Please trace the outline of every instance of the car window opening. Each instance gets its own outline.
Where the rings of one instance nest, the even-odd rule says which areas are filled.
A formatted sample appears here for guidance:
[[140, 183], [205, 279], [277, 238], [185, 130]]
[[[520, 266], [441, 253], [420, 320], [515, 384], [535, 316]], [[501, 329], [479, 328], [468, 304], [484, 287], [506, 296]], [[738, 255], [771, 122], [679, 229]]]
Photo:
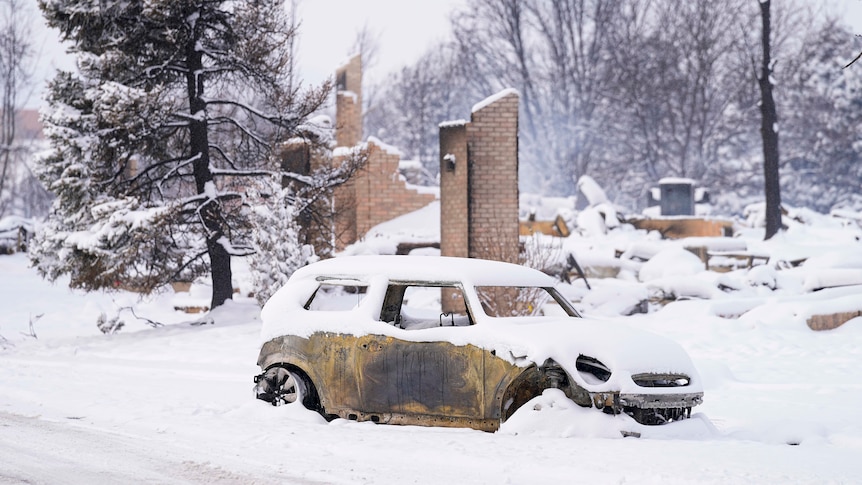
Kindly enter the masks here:
[[367, 292], [367, 285], [360, 282], [332, 282], [324, 281], [319, 285], [306, 304], [305, 308], [310, 311], [349, 311], [359, 306], [365, 297]]
[[400, 328], [408, 330], [417, 330], [438, 327], [455, 327], [468, 326], [473, 324], [468, 312], [461, 289], [456, 286], [420, 285], [410, 284], [392, 284], [388, 287], [381, 313], [380, 320]]

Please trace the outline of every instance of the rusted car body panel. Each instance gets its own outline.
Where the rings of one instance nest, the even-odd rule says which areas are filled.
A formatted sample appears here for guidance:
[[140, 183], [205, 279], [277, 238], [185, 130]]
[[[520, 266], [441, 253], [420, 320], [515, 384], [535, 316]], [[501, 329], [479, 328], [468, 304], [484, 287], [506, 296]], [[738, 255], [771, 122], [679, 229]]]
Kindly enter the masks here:
[[307, 337], [283, 336], [266, 342], [261, 350], [257, 364], [263, 369], [282, 365], [302, 370], [317, 390], [321, 414], [353, 420], [406, 425], [464, 427], [493, 432], [520, 407], [549, 388], [558, 388], [577, 404], [615, 414], [626, 411], [642, 423], [659, 424], [649, 412], [657, 410], [668, 420], [686, 419], [692, 407], [702, 402], [702, 393], [676, 394], [672, 395], [603, 393], [589, 392], [577, 385], [563, 369], [551, 362], [541, 366], [520, 367], [474, 345], [456, 346], [447, 342], [419, 342], [399, 340], [390, 336], [337, 334], [322, 332]]
[[505, 394], [512, 383], [530, 372], [475, 346], [456, 346], [446, 342], [432, 342], [416, 343], [378, 335], [357, 336], [341, 334], [315, 333], [309, 337], [285, 336], [271, 340], [262, 347], [258, 363], [263, 368], [287, 364], [305, 371], [318, 390], [321, 408], [328, 414], [354, 420], [398, 424], [468, 427], [494, 432], [499, 426], [505, 400], [519, 401], [518, 397]]
[[546, 389], [559, 388], [577, 404], [616, 414], [627, 408], [650, 409], [670, 409], [668, 417], [679, 419], [684, 417], [681, 410], [700, 404], [701, 393], [677, 394], [672, 401], [662, 395], [640, 395], [612, 393], [591, 393], [573, 383], [566, 372], [551, 362], [547, 365], [520, 367], [475, 346], [456, 346], [446, 342], [412, 342], [379, 335], [354, 336], [347, 334], [315, 333], [309, 337], [285, 336], [272, 339], [262, 347], [257, 365], [264, 369], [283, 364], [304, 371], [318, 390], [320, 410], [323, 414], [353, 420], [408, 425], [466, 427], [493, 432], [516, 410]]

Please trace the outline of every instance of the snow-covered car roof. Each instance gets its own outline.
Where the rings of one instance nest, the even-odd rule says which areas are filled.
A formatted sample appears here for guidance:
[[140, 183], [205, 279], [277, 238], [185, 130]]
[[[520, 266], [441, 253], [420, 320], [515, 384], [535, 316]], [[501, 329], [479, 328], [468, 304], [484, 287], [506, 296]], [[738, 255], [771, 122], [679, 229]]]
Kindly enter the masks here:
[[537, 270], [514, 264], [487, 260], [447, 257], [422, 257], [412, 256], [375, 255], [371, 256], [354, 256], [328, 259], [303, 268], [294, 273], [293, 279], [314, 279], [320, 276], [364, 279], [370, 276], [384, 276], [391, 280], [406, 281], [449, 282], [466, 282], [478, 286], [527, 286], [550, 287], [555, 285], [555, 279]]

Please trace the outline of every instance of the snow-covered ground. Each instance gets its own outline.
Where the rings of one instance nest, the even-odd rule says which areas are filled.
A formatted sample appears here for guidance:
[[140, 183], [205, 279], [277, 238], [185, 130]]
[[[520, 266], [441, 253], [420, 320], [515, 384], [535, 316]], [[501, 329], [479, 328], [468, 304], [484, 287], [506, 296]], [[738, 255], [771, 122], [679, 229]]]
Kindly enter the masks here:
[[[694, 242], [666, 241], [622, 227], [590, 238], [576, 235], [556, 245], [561, 254], [574, 250], [583, 266], [591, 268], [616, 264], [617, 278], [591, 279], [591, 292], [578, 279], [564, 288], [585, 312], [614, 316], [649, 298], [649, 313], [628, 317], [630, 324], [673, 338], [688, 351], [704, 380], [705, 400], [687, 426], [641, 438], [623, 438], [614, 431], [614, 418], [578, 409], [551, 391], [520, 411], [495, 434], [470, 430], [389, 426], [324, 419], [293, 404], [275, 408], [252, 397], [260, 328], [259, 311], [253, 299], [243, 297], [203, 319], [173, 309], [207, 303], [206, 286], [193, 286], [191, 294], [166, 292], [141, 301], [130, 293], [81, 293], [41, 281], [24, 255], [0, 256], [0, 483], [282, 483], [389, 484], [422, 483], [860, 483], [862, 477], [862, 317], [833, 330], [814, 332], [805, 323], [810, 314], [862, 310], [862, 230], [854, 221], [801, 212], [785, 234], [766, 244], [758, 230], [739, 228], [747, 252], [774, 257], [768, 264], [721, 274], [703, 270], [680, 247]], [[95, 324], [103, 312], [109, 320], [117, 314], [126, 324], [117, 334], [103, 335]], [[392, 246], [379, 234], [370, 243], [379, 248]], [[166, 324], [155, 329], [133, 316], [143, 317]], [[782, 262], [803, 257], [809, 260], [796, 268]], [[613, 263], [615, 249], [632, 258]], [[677, 300], [662, 306], [657, 300], [673, 295]], [[640, 262], [636, 255], [651, 255], [651, 262]], [[373, 250], [352, 248], [356, 254]]]

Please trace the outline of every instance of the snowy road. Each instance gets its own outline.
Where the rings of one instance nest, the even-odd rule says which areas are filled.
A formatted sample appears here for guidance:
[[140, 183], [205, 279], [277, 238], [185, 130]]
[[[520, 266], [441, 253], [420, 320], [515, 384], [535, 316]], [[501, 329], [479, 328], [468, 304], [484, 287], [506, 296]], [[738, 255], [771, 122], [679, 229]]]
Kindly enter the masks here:
[[[310, 442], [308, 447], [285, 445], [283, 437], [272, 436], [273, 448], [255, 451], [244, 446], [225, 452], [230, 440], [225, 438], [195, 444], [194, 436], [164, 438], [134, 436], [83, 427], [75, 423], [54, 422], [0, 413], [0, 484], [34, 483], [95, 484], [107, 483], [216, 484], [285, 483], [298, 484], [347, 483], [471, 483], [573, 483], [623, 483], [671, 484], [676, 483], [850, 483], [857, 478], [845, 470], [854, 455], [843, 450], [811, 449], [746, 442], [710, 441], [672, 441], [536, 438], [484, 434], [480, 432], [373, 426], [325, 426], [300, 431], [296, 437]], [[238, 436], [240, 446], [247, 436]]]
[[106, 483], [149, 483], [172, 484], [205, 483], [235, 484], [287, 482], [301, 484], [315, 483], [293, 477], [261, 471], [253, 474], [240, 471], [227, 470], [210, 462], [207, 457], [204, 444], [198, 453], [185, 452], [175, 448], [171, 443], [77, 426], [72, 423], [53, 422], [4, 413], [0, 413], [0, 484], [16, 484], [61, 483], [71, 485], [88, 485]]

